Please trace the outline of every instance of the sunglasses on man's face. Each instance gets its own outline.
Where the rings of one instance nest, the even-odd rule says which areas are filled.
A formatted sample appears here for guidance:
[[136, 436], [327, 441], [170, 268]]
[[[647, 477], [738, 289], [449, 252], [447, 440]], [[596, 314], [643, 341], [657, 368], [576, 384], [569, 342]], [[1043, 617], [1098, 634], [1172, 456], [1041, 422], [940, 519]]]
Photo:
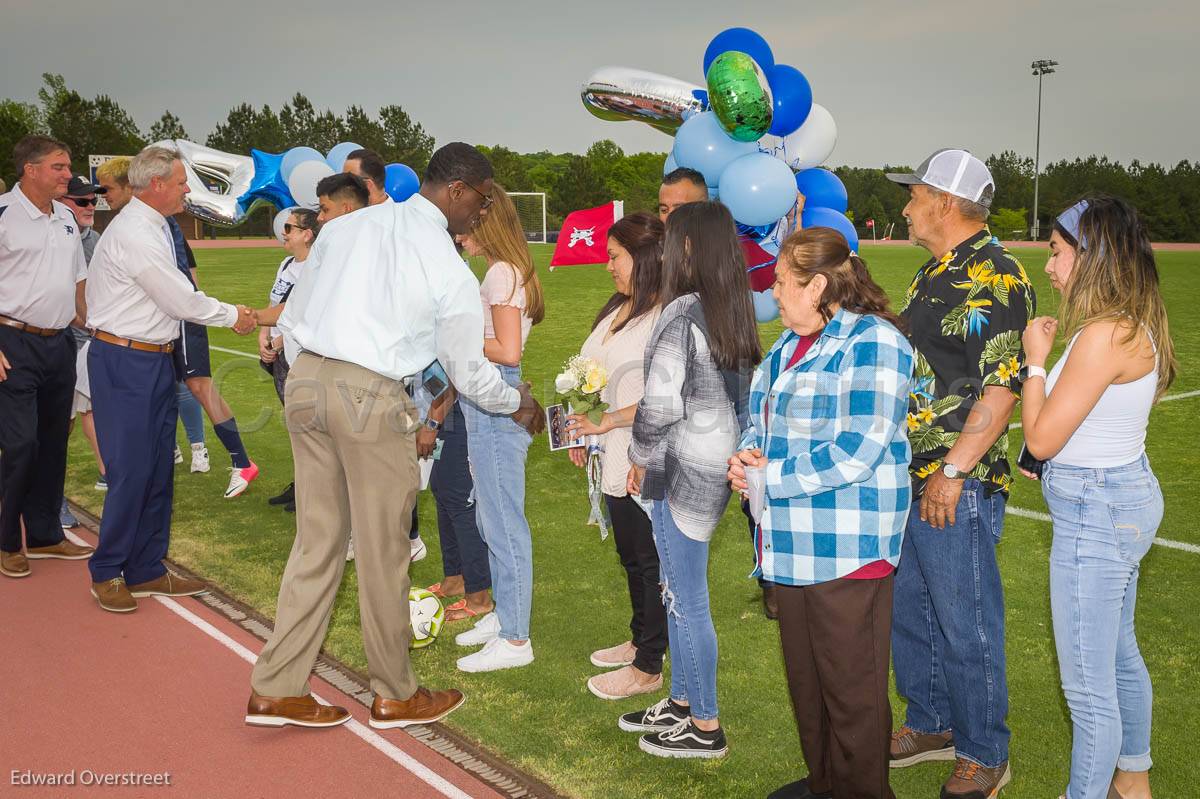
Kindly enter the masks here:
[[85, 207], [97, 205], [99, 201], [99, 198], [84, 198], [66, 197], [70, 202], [81, 207]]
[[310, 230], [310, 228], [288, 222], [284, 224], [283, 229], [285, 234], [289, 234], [295, 230]]

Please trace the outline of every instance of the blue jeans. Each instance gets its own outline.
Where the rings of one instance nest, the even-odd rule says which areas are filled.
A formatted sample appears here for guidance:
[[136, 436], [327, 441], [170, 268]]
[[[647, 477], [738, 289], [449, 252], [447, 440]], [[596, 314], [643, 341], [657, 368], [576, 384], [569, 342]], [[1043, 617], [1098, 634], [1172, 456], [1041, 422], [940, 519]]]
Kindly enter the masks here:
[[202, 407], [185, 383], [181, 381], [177, 385], [177, 396], [180, 420], [184, 427], [189, 444], [205, 444], [205, 438]]
[[434, 463], [430, 480], [430, 488], [436, 501], [438, 520], [438, 529], [445, 577], [462, 576], [466, 593], [473, 593], [491, 588], [491, 579], [488, 550], [478, 529], [473, 484], [469, 463], [468, 436], [460, 403], [455, 401], [439, 435], [442, 445], [440, 459]]
[[1073, 742], [1068, 799], [1106, 797], [1114, 766], [1125, 771], [1148, 771], [1152, 764], [1150, 752], [1152, 685], [1135, 636], [1134, 618], [1140, 561], [1150, 549], [1163, 514], [1163, 497], [1146, 457], [1122, 467], [1094, 469], [1048, 463], [1043, 475], [1043, 493], [1052, 516], [1054, 529], [1050, 563], [1051, 610], [1062, 684], [1073, 722]]
[[1000, 540], [1006, 499], [1001, 493], [988, 494], [978, 479], [966, 479], [957, 508], [955, 523], [939, 530], [920, 520], [919, 501], [912, 502], [895, 581], [892, 634], [893, 659], [898, 692], [908, 701], [905, 725], [923, 734], [952, 731], [958, 755], [990, 768], [1008, 760], [1010, 732], [1005, 721], [1008, 710], [1004, 632], [1004, 599], [995, 550]]
[[701, 720], [710, 720], [718, 717], [716, 689], [717, 639], [710, 610], [707, 576], [709, 543], [690, 539], [680, 531], [673, 519], [667, 501], [654, 501], [651, 517], [661, 568], [663, 600], [666, 608], [671, 670], [671, 697], [677, 701], [690, 703], [692, 717]]
[[[495, 415], [485, 412], [465, 398], [460, 403], [466, 424], [469, 458], [474, 481], [477, 526], [488, 549], [494, 600], [501, 628], [500, 637], [507, 640], [529, 639], [533, 574], [531, 533], [525, 514], [525, 466], [531, 435], [508, 415]], [[506, 382], [514, 387], [521, 383], [520, 367], [497, 366]]]

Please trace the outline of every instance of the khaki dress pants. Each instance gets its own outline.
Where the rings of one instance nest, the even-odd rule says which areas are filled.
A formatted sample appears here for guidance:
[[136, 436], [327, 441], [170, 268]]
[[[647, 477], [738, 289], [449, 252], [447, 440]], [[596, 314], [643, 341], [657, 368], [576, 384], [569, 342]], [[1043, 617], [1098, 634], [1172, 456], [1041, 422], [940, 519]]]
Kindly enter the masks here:
[[255, 693], [269, 697], [300, 696], [309, 693], [308, 680], [325, 637], [335, 597], [343, 575], [349, 536], [353, 529], [362, 633], [373, 693], [387, 699], [407, 700], [418, 686], [410, 661], [409, 574], [411, 516], [420, 482], [414, 438], [419, 416], [402, 383], [353, 364], [303, 352], [291, 367], [285, 390], [285, 417], [295, 460], [297, 532], [278, 595], [275, 627], [254, 668], [251, 681]]

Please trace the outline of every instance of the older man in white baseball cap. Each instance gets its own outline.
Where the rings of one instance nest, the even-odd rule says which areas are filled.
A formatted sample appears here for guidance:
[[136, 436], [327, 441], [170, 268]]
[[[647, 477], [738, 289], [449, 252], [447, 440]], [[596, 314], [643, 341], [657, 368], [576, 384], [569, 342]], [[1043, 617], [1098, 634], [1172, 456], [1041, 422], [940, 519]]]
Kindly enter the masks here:
[[904, 210], [912, 241], [932, 253], [908, 288], [902, 312], [909, 324], [909, 339], [919, 355], [908, 416], [914, 496], [894, 585], [893, 654], [898, 691], [908, 700], [904, 725], [891, 737], [890, 764], [895, 769], [928, 760], [956, 760], [955, 770], [943, 786], [942, 799], [993, 798], [1010, 779], [1003, 594], [996, 554], [1011, 477], [1005, 431], [1020, 390], [1021, 335], [1034, 309], [1035, 294], [1022, 267], [985, 227], [995, 187], [988, 167], [964, 149], [937, 150], [913, 172], [886, 176], [909, 189], [910, 199]]

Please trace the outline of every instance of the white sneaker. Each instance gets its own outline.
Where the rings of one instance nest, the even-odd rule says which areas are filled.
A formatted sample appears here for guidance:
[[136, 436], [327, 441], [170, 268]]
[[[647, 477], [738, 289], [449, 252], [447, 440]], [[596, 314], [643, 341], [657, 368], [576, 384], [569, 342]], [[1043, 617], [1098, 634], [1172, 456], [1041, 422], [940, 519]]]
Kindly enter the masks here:
[[259, 474], [259, 470], [256, 464], [252, 460], [250, 466], [244, 468], [230, 467], [231, 475], [229, 484], [224, 494], [224, 498], [229, 499], [234, 498], [242, 494]]
[[[206, 446], [202, 443], [191, 445], [191, 460], [190, 473], [206, 473], [210, 471], [209, 455]], [[182, 462], [177, 459], [177, 463]]]
[[480, 650], [457, 660], [457, 667], [460, 671], [476, 673], [526, 666], [533, 662], [534, 656], [531, 642], [527, 641], [522, 647], [514, 645], [508, 641], [497, 637], [492, 639]]
[[176, 445], [174, 452], [174, 464], [181, 464], [183, 461], [183, 456], [180, 448]]
[[500, 623], [497, 615], [494, 611], [487, 614], [475, 624], [473, 628], [457, 635], [455, 639], [456, 644], [464, 647], [484, 644], [498, 637], [500, 629]]
[[349, 537], [348, 547], [346, 555], [346, 562], [351, 562], [355, 560], [355, 554], [353, 540], [353, 536], [352, 531]]
[[411, 553], [410, 562], [416, 562], [424, 559], [427, 555], [427, 547], [418, 534], [416, 538], [411, 540]]

